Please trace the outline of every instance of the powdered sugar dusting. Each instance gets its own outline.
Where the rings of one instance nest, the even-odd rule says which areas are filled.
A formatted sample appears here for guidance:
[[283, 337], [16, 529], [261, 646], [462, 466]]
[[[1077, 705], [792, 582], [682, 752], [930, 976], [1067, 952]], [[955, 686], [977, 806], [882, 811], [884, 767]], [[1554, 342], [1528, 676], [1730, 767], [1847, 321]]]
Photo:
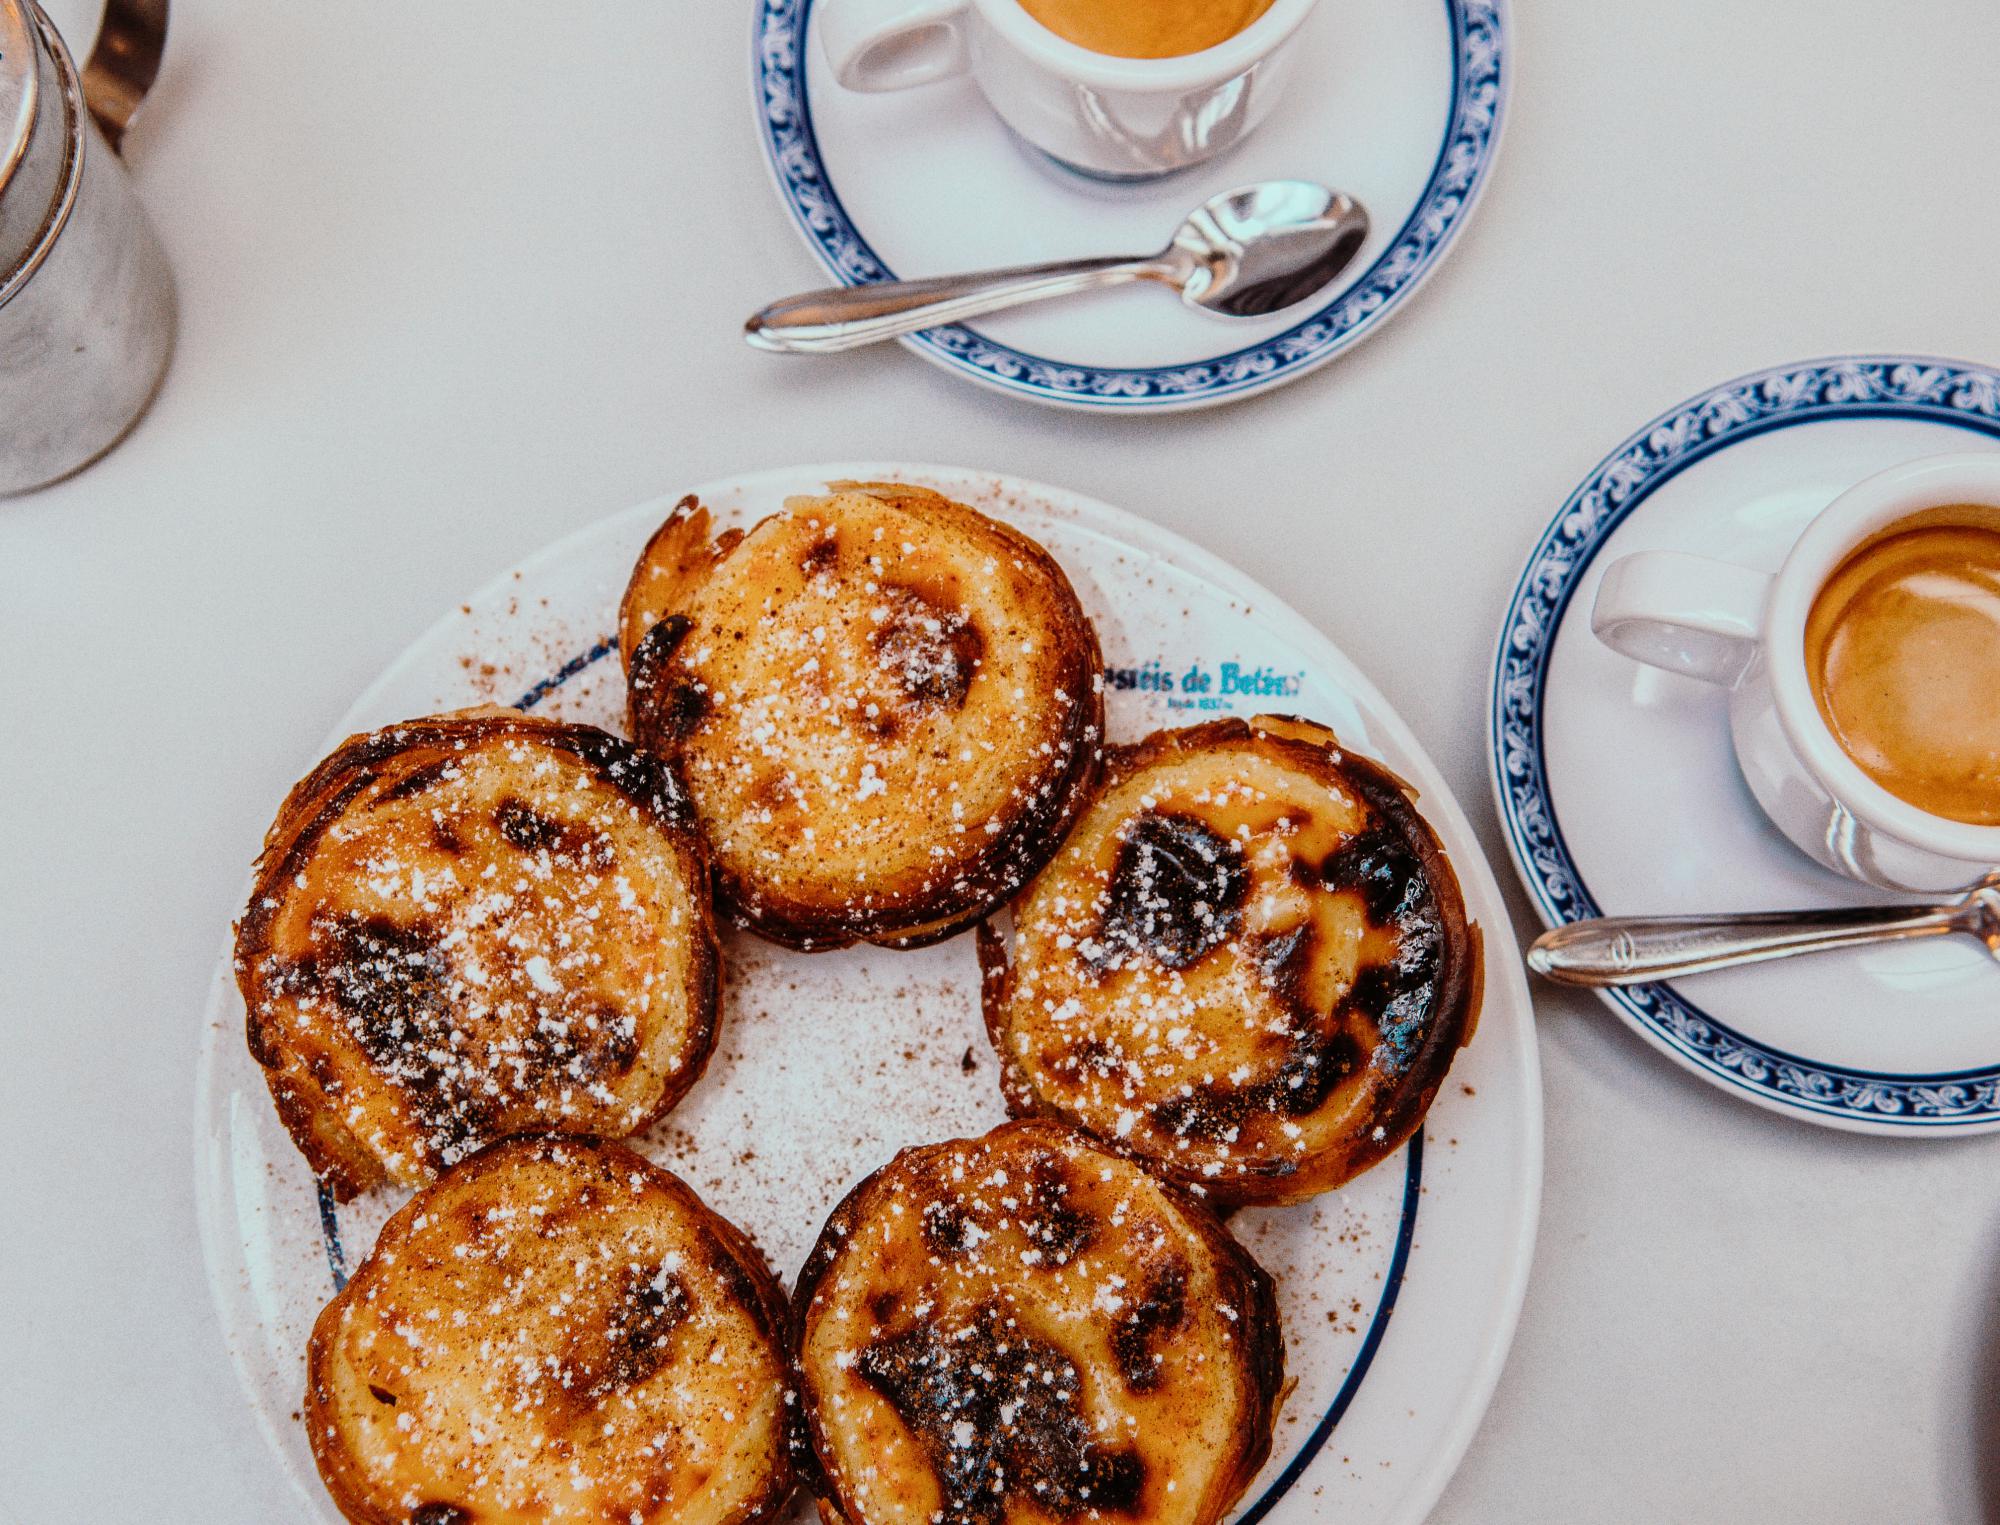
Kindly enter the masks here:
[[912, 953], [861, 947], [813, 956], [789, 953], [741, 933], [726, 938], [723, 1040], [709, 1072], [688, 1099], [640, 1142], [647, 1154], [690, 1181], [711, 1205], [749, 1232], [790, 1285], [832, 1207], [850, 1187], [906, 1146], [981, 1133], [1005, 1118], [997, 1087], [997, 1068], [977, 1010], [978, 969], [966, 938]]

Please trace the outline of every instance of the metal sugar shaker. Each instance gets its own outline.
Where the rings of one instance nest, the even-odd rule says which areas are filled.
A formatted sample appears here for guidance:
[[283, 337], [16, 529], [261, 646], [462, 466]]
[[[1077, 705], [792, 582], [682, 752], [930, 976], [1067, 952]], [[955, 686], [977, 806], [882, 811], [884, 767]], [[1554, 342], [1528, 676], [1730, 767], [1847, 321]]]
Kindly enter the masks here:
[[40, 487], [79, 470], [106, 452], [132, 428], [158, 389], [172, 350], [177, 315], [171, 271], [117, 152], [123, 131], [157, 72], [166, 31], [168, 0], [111, 0], [95, 47], [81, 71], [36, 0], [0, 0], [0, 496]]

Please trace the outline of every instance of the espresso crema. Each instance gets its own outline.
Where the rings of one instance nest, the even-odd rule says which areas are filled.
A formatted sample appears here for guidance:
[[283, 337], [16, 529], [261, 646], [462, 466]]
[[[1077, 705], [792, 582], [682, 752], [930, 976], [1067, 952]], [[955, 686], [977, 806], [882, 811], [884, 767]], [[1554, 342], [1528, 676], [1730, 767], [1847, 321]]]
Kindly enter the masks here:
[[2000, 515], [1970, 507], [1933, 509], [1861, 546], [1837, 569], [1816, 597], [1806, 628], [1807, 673], [1819, 711], [1838, 743], [1868, 775], [1897, 797], [1931, 814], [1976, 825], [2000, 825]]
[[1227, 41], [1254, 23], [1269, 9], [1274, 0], [1019, 0], [1025, 10], [1047, 29], [1086, 49], [1111, 56], [1144, 59], [1178, 57], [1201, 52]]

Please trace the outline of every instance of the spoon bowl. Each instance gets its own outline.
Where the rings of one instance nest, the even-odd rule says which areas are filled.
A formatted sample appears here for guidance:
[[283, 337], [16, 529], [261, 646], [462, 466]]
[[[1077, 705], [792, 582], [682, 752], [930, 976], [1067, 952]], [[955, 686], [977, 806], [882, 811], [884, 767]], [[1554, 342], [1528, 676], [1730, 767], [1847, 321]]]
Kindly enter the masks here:
[[1353, 198], [1307, 181], [1271, 181], [1219, 195], [1188, 215], [1169, 248], [1192, 263], [1169, 279], [1189, 306], [1230, 317], [1262, 317], [1303, 300], [1329, 284], [1352, 260], [1369, 232], [1369, 216]]

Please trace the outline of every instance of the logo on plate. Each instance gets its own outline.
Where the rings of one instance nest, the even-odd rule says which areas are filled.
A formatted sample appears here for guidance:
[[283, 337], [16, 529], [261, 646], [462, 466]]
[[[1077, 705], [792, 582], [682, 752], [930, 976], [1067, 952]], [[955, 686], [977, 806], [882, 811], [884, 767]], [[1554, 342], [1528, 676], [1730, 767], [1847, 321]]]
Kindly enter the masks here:
[[1237, 699], [1295, 698], [1302, 690], [1304, 671], [1287, 672], [1267, 665], [1249, 666], [1237, 661], [1213, 663], [1198, 660], [1182, 669], [1165, 658], [1152, 658], [1139, 665], [1107, 668], [1106, 680], [1111, 690], [1163, 694], [1169, 710], [1231, 711], [1237, 708]]

